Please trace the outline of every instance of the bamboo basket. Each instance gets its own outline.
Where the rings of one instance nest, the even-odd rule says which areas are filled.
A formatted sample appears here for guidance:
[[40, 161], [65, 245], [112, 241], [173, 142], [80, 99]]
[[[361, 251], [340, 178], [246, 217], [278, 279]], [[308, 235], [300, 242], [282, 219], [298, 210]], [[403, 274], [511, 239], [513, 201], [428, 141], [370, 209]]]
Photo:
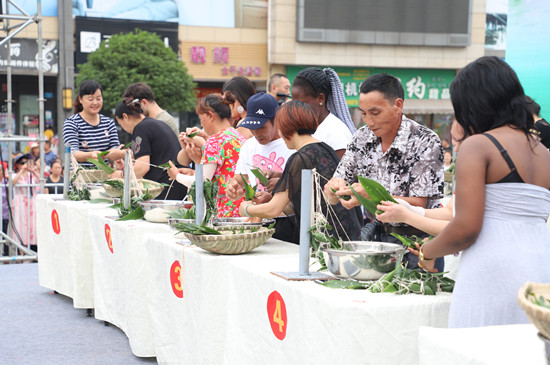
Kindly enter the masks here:
[[[139, 183], [143, 192], [147, 190], [151, 196], [151, 199], [154, 199], [160, 195], [164, 188], [162, 185], [154, 181], [149, 180], [145, 179], [138, 179], [138, 183]], [[103, 184], [103, 188], [104, 187], [107, 194], [113, 198], [121, 198], [123, 191], [123, 189], [117, 188], [107, 184]], [[135, 196], [139, 195], [139, 191], [136, 186], [130, 189], [131, 196]], [[143, 187], [145, 182], [151, 186], [151, 187], [147, 189]], [[123, 182], [123, 179], [109, 179], [112, 180], [117, 180]]]
[[228, 255], [241, 254], [249, 252], [265, 243], [274, 233], [276, 229], [269, 229], [265, 227], [260, 228], [258, 231], [233, 234], [231, 227], [213, 227], [214, 229], [227, 234], [217, 235], [195, 235], [188, 233], [183, 234], [195, 245], [207, 251], [215, 253]]
[[[81, 184], [92, 183], [100, 182], [108, 179], [107, 173], [102, 170], [96, 169], [82, 169], [82, 168], [78, 170], [77, 175], [75, 182], [80, 182]], [[72, 179], [74, 175], [74, 170], [70, 174]]]
[[528, 294], [531, 291], [537, 298], [541, 295], [547, 299], [550, 299], [550, 284], [535, 283], [531, 282], [526, 282], [520, 289], [518, 293], [518, 302], [521, 308], [526, 312], [527, 316], [543, 336], [550, 340], [550, 309], [541, 306], [534, 303], [529, 299]]

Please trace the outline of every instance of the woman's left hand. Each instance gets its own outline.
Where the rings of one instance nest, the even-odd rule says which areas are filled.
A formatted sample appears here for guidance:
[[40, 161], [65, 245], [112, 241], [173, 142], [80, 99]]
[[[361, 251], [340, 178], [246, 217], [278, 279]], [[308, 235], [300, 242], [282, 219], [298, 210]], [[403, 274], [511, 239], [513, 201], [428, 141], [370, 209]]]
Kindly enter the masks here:
[[416, 250], [409, 247], [408, 250], [415, 255], [418, 256], [418, 266], [427, 272], [436, 273], [439, 271], [435, 268], [435, 259], [425, 260], [421, 260], [420, 255], [419, 257], [420, 248], [419, 244], [415, 242], [415, 246], [418, 248]]
[[197, 147], [193, 144], [186, 144], [185, 150], [187, 154], [191, 159], [194, 163], [199, 164], [202, 158], [202, 150], [198, 147]]

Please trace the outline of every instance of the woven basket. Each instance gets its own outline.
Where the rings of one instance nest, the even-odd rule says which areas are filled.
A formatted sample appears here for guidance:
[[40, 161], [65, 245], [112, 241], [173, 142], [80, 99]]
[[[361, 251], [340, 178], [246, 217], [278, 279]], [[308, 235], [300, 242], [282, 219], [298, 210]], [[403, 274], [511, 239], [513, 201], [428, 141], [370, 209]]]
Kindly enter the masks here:
[[[82, 168], [78, 170], [76, 180], [81, 183], [94, 183], [103, 181], [108, 179], [108, 174], [102, 170], [96, 169], [82, 169]], [[71, 180], [74, 175], [74, 171], [71, 171]]]
[[249, 252], [265, 243], [274, 233], [276, 229], [270, 229], [263, 227], [255, 232], [232, 234], [232, 227], [213, 227], [214, 229], [227, 234], [217, 235], [195, 235], [188, 233], [183, 234], [195, 245], [203, 249], [214, 253], [231, 255], [236, 254], [240, 254]]
[[547, 299], [550, 299], [550, 284], [545, 284], [529, 282], [526, 282], [520, 289], [518, 293], [518, 302], [521, 308], [526, 312], [527, 316], [544, 337], [550, 340], [550, 309], [543, 307], [532, 302], [528, 297], [528, 293], [530, 292], [534, 293], [537, 298], [541, 295]]
[[[149, 194], [151, 195], [151, 199], [154, 199], [160, 195], [164, 188], [161, 184], [150, 180], [144, 179], [138, 179], [143, 191], [148, 190]], [[104, 189], [108, 195], [114, 198], [118, 198], [122, 196], [123, 189], [117, 188], [107, 184], [103, 184]], [[136, 196], [140, 193], [137, 188], [130, 188], [131, 196]], [[143, 186], [145, 181], [147, 183], [151, 186], [151, 188], [145, 189]], [[123, 182], [123, 179], [109, 179], [112, 180], [117, 180]]]

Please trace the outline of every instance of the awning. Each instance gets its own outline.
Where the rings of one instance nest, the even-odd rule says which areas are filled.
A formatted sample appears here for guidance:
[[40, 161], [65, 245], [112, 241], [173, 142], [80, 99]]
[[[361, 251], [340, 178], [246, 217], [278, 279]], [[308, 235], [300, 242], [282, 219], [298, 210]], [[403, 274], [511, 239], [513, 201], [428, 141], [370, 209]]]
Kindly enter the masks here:
[[451, 101], [450, 99], [442, 99], [438, 100], [426, 99], [405, 99], [403, 109], [404, 113], [409, 114], [453, 114], [454, 112]]

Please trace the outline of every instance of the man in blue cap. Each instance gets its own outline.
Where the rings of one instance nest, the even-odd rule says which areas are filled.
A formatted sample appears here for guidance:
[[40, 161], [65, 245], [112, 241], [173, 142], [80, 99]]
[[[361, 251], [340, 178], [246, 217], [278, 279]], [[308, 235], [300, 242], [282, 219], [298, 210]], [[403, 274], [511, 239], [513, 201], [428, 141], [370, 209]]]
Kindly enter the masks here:
[[[248, 179], [252, 186], [257, 185], [257, 199], [262, 199], [262, 192], [266, 191], [271, 192], [283, 170], [289, 156], [296, 151], [288, 149], [278, 133], [274, 120], [276, 113], [279, 108], [277, 100], [269, 94], [261, 92], [250, 97], [247, 103], [247, 116], [239, 125], [251, 130], [253, 137], [249, 138], [241, 147], [240, 156], [236, 166], [235, 177], [231, 179], [226, 189], [226, 193], [229, 199], [236, 200], [243, 195], [244, 184], [240, 175]], [[268, 186], [263, 186], [251, 172], [252, 168], [258, 168], [264, 172], [270, 180]]]

